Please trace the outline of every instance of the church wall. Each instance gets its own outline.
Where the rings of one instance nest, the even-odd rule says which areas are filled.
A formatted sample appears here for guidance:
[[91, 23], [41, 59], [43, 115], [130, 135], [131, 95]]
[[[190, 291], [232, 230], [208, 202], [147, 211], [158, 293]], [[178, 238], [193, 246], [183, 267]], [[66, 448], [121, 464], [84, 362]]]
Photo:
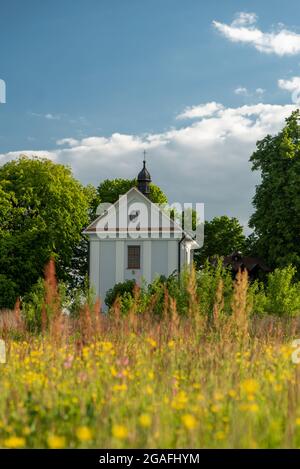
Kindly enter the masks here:
[[169, 241], [164, 240], [153, 240], [152, 243], [152, 258], [151, 273], [152, 279], [160, 275], [168, 276], [168, 247]]
[[116, 281], [116, 245], [115, 241], [111, 240], [99, 241], [100, 248], [100, 273], [99, 277], [100, 283], [100, 297], [103, 303], [104, 301], [107, 290], [111, 288], [115, 285]]

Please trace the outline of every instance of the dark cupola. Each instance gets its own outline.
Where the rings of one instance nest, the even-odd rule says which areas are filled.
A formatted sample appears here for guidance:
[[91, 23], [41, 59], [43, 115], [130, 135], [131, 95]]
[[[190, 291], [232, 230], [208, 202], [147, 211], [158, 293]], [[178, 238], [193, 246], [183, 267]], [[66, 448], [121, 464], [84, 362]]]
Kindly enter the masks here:
[[148, 197], [150, 193], [150, 189], [151, 177], [146, 167], [146, 161], [145, 157], [146, 153], [144, 150], [144, 153], [143, 168], [138, 175], [137, 179], [138, 183], [138, 190]]

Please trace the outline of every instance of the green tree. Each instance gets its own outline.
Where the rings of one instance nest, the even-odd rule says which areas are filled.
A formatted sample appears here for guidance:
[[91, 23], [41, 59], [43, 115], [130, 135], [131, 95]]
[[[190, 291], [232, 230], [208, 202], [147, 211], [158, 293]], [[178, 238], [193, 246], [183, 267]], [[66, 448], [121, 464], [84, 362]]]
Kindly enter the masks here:
[[256, 188], [256, 192], [253, 201], [255, 211], [250, 219], [250, 225], [254, 230], [256, 238], [256, 252], [272, 267], [282, 267], [293, 263], [300, 272], [300, 194], [299, 190], [300, 184], [300, 128], [299, 123], [300, 113], [298, 109], [287, 118], [285, 127], [275, 136], [268, 135], [257, 143], [257, 150], [251, 155], [252, 170], [261, 170], [261, 182]]
[[[88, 221], [88, 198], [82, 186], [73, 176], [69, 168], [42, 158], [20, 156], [20, 158], [5, 164], [0, 170], [0, 269], [7, 279], [10, 291], [14, 291], [9, 306], [16, 296], [22, 295], [29, 290], [42, 274], [44, 266], [51, 256], [56, 258], [58, 279], [67, 279], [74, 248], [80, 242], [82, 230]], [[3, 290], [4, 277], [2, 277], [2, 288]]]
[[[97, 197], [94, 201], [94, 214], [99, 203], [110, 203], [112, 204], [116, 202], [120, 196], [124, 194], [130, 189], [137, 186], [137, 179], [124, 179], [119, 178], [111, 180], [107, 179], [100, 183], [97, 189]], [[151, 183], [150, 186], [150, 195], [149, 197], [152, 202], [160, 204], [166, 204], [168, 201], [166, 196], [160, 188], [156, 185]]]
[[203, 247], [195, 252], [195, 258], [196, 266], [199, 268], [204, 265], [206, 260], [215, 256], [225, 256], [230, 254], [235, 251], [243, 251], [245, 244], [245, 236], [243, 232], [243, 228], [237, 219], [226, 216], [214, 217], [211, 221], [206, 221], [204, 225], [204, 242]]

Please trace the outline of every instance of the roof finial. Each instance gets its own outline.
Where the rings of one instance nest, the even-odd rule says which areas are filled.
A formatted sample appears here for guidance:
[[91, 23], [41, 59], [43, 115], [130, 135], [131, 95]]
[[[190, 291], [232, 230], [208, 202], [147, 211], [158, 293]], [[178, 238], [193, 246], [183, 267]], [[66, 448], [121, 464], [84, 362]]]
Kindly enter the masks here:
[[146, 151], [144, 148], [143, 155], [143, 161], [145, 167], [146, 161]]

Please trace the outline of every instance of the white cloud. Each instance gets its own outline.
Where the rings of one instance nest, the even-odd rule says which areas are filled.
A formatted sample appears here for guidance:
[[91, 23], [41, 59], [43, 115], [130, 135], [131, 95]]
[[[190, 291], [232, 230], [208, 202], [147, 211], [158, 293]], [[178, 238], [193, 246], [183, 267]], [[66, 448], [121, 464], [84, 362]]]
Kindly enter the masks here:
[[74, 147], [75, 146], [79, 143], [77, 139], [71, 138], [64, 138], [56, 141], [57, 145], [66, 145], [70, 147]]
[[60, 116], [59, 115], [55, 115], [50, 113], [46, 113], [44, 117], [49, 120], [60, 120]]
[[232, 25], [236, 27], [236, 26], [240, 26], [251, 25], [257, 22], [257, 16], [255, 13], [251, 13], [241, 12], [235, 15], [235, 19], [233, 20]]
[[61, 116], [57, 114], [48, 113], [44, 114], [33, 112], [29, 112], [30, 115], [36, 117], [40, 117], [44, 118], [48, 120], [60, 120], [61, 118]]
[[176, 119], [179, 120], [192, 119], [212, 116], [213, 115], [218, 111], [223, 108], [222, 104], [213, 101], [208, 103], [190, 107], [186, 107], [183, 112], [176, 116]]
[[[246, 105], [235, 108], [226, 108], [214, 103], [207, 103], [193, 108], [206, 109], [206, 114], [198, 115], [198, 119], [188, 125], [161, 133], [142, 136], [115, 133], [108, 137], [93, 136], [79, 140], [70, 138], [57, 141], [59, 146], [54, 151], [32, 151], [12, 152], [0, 155], [0, 165], [16, 157], [21, 153], [35, 154], [49, 158], [61, 163], [71, 165], [75, 175], [84, 183], [92, 183], [96, 185], [105, 178], [125, 177], [132, 178], [137, 174], [141, 165], [142, 153], [145, 148], [148, 152], [148, 165], [154, 183], [158, 184], [167, 194], [170, 201], [185, 202], [205, 202], [206, 218], [218, 215], [226, 214], [238, 217], [245, 225], [251, 212], [251, 201], [259, 175], [251, 172], [249, 158], [255, 148], [256, 141], [268, 134], [277, 132], [282, 126], [285, 118], [295, 109], [295, 105], [276, 105], [264, 104]], [[207, 109], [215, 109], [215, 113], [209, 113]]]
[[282, 79], [278, 80], [278, 86], [282, 89], [291, 92], [292, 103], [293, 102], [299, 104], [300, 102], [300, 77], [295, 76], [288, 80]]
[[248, 96], [248, 89], [245, 87], [237, 87], [234, 91], [235, 94], [239, 95]]
[[266, 33], [256, 27], [257, 16], [253, 13], [245, 13], [243, 12], [238, 14], [230, 25], [216, 21], [213, 21], [213, 26], [224, 36], [231, 41], [245, 43], [252, 45], [259, 51], [265, 53], [273, 53], [280, 56], [287, 55], [295, 55], [300, 53], [300, 34], [285, 29], [282, 24], [278, 24], [276, 31]]
[[256, 88], [254, 92], [249, 91], [246, 87], [240, 86], [234, 90], [234, 92], [235, 94], [240, 96], [244, 96], [244, 97], [257, 99], [258, 98], [262, 98], [262, 97], [265, 92], [265, 90], [261, 88]]

